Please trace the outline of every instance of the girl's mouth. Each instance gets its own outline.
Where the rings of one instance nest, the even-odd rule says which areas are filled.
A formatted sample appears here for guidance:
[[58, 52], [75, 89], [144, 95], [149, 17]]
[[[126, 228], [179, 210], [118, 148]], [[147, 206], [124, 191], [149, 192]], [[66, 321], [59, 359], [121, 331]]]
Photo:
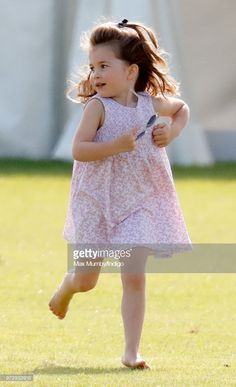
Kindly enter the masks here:
[[101, 88], [107, 84], [104, 83], [98, 83], [94, 86], [98, 89], [99, 88]]

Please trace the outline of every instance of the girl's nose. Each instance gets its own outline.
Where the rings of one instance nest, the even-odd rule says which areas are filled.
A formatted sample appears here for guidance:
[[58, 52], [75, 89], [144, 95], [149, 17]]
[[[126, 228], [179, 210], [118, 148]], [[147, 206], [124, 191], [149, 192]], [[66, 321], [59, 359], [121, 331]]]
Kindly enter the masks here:
[[98, 70], [95, 70], [94, 73], [94, 78], [99, 78], [100, 76], [100, 74]]

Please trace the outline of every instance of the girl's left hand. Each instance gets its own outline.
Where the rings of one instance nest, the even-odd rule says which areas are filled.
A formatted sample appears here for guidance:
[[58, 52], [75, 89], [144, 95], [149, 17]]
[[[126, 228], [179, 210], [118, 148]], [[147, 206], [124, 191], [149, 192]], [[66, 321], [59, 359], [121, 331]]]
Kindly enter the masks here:
[[164, 147], [168, 145], [173, 139], [171, 125], [163, 122], [158, 124], [153, 127], [152, 135], [153, 141], [157, 147]]

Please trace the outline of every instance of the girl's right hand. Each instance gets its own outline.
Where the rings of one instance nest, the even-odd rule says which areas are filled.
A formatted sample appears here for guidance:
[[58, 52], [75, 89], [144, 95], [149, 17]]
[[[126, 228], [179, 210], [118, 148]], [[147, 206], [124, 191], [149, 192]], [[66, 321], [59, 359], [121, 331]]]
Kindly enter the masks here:
[[138, 130], [136, 128], [132, 128], [130, 131], [122, 135], [115, 140], [115, 146], [116, 146], [119, 153], [132, 151], [137, 147], [136, 140]]

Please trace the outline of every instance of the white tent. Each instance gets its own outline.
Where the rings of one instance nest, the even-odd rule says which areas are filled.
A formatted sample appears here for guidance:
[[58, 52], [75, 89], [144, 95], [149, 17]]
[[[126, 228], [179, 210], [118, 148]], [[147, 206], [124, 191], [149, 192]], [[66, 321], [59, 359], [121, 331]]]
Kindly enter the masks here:
[[77, 67], [85, 62], [86, 58], [79, 46], [79, 39], [82, 31], [90, 29], [101, 16], [106, 16], [117, 22], [123, 19], [138, 20], [152, 27], [159, 37], [161, 45], [171, 54], [171, 70], [181, 83], [182, 89], [182, 97], [191, 107], [191, 121], [181, 134], [167, 149], [171, 162], [182, 164], [210, 164], [213, 159], [206, 135], [206, 129], [214, 134], [218, 130], [235, 133], [236, 126], [235, 113], [235, 88], [234, 73], [236, 53], [233, 49], [235, 30], [234, 16], [236, 8], [236, 3], [232, 0], [223, 3], [218, 0], [199, 1], [189, 0], [131, 0], [127, 2], [123, 0], [71, 0], [67, 2], [60, 0], [50, 0], [39, 2], [28, 0], [0, 0], [2, 20], [0, 27], [0, 39], [2, 50], [0, 69], [1, 82], [0, 97], [1, 114], [0, 119], [0, 157], [51, 158], [71, 159], [71, 141], [79, 121], [82, 109], [79, 104], [72, 104], [65, 99], [66, 80]]
[[54, 120], [52, 67], [54, 62], [53, 43], [53, 0], [34, 2], [30, 0], [0, 0], [1, 13], [0, 34], [1, 57], [0, 66], [1, 85], [0, 92], [0, 104], [1, 108], [0, 121], [0, 157], [10, 156], [14, 157], [19, 156], [41, 158], [48, 156], [53, 146], [54, 140], [53, 136]]

